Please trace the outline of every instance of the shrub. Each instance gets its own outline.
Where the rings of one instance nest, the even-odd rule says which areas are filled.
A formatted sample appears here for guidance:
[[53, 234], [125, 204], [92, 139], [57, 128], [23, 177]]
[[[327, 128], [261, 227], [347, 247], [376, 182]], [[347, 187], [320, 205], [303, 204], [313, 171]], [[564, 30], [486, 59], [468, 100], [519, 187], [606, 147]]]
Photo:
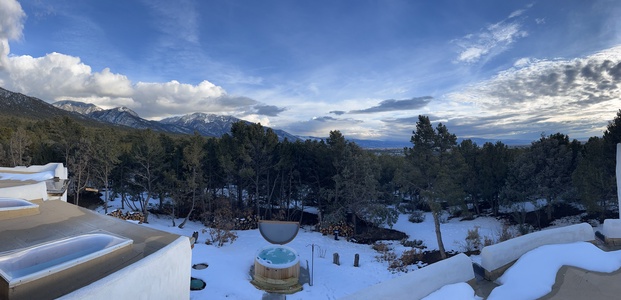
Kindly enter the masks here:
[[492, 245], [496, 243], [492, 237], [488, 236], [484, 236], [483, 247]]
[[482, 249], [481, 237], [479, 233], [479, 227], [477, 226], [473, 228], [475, 229], [469, 229], [467, 235], [465, 239], [465, 243], [464, 247], [466, 252], [479, 251]]
[[410, 249], [412, 250], [408, 250], [404, 251], [400, 259], [404, 266], [416, 264], [417, 262], [422, 260], [423, 255], [421, 250], [417, 249]]
[[413, 223], [422, 223], [425, 219], [425, 215], [422, 211], [418, 210], [415, 210], [409, 215], [408, 220]]
[[[230, 204], [225, 200], [223, 201], [218, 201], [217, 209], [212, 213], [207, 213], [203, 215], [203, 222], [209, 227], [209, 235], [211, 239], [206, 242], [208, 244], [214, 243], [217, 247], [221, 247], [226, 243], [232, 244], [237, 238], [237, 234], [233, 231], [236, 225], [235, 219], [233, 219], [233, 213]], [[207, 230], [203, 230], [204, 234]]]
[[502, 242], [513, 238], [519, 235], [511, 228], [511, 227], [504, 223], [497, 233], [498, 238], [497, 239], [498, 242]]
[[205, 243], [209, 245], [212, 244], [216, 244], [217, 247], [222, 247], [225, 243], [229, 243], [231, 244], [238, 238], [237, 234], [233, 231], [217, 228], [209, 228], [209, 235], [212, 238]]
[[373, 244], [372, 247], [375, 250], [379, 252], [385, 252], [391, 250], [390, 246], [384, 243], [380, 242]]
[[388, 261], [389, 265], [388, 270], [395, 272], [403, 272], [408, 273], [408, 265], [414, 265], [418, 262], [422, 260], [423, 255], [421, 251], [417, 249], [411, 249], [403, 252], [400, 258], [397, 259], [395, 254], [391, 252], [392, 255]]

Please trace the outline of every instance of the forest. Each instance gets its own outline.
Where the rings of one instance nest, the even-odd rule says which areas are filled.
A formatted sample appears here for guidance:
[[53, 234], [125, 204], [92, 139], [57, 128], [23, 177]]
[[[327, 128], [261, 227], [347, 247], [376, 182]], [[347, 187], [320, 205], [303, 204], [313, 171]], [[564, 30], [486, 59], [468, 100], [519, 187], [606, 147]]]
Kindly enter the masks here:
[[[114, 127], [84, 126], [67, 117], [36, 121], [13, 118], [0, 119], [0, 166], [15, 166], [63, 162], [70, 171], [70, 199], [79, 206], [87, 190], [97, 189], [106, 203], [120, 198], [124, 205], [142, 213], [147, 223], [149, 212], [165, 213], [186, 220], [176, 226], [183, 227], [187, 220], [199, 220], [209, 226], [236, 229], [252, 226], [259, 219], [301, 221], [303, 207], [314, 207], [318, 210], [317, 223], [324, 227], [347, 224], [351, 235], [358, 232], [357, 224], [392, 225], [400, 213], [415, 213], [419, 210], [432, 211], [438, 237], [442, 216], [446, 210], [452, 217], [473, 218], [481, 214], [496, 215], [508, 210], [516, 223], [524, 224], [526, 215], [523, 203], [531, 202], [538, 207], [536, 228], [546, 226], [554, 217], [554, 210], [562, 204], [571, 204], [602, 220], [616, 208], [615, 154], [617, 143], [621, 142], [621, 109], [601, 137], [594, 136], [582, 143], [562, 133], [546, 135], [524, 147], [509, 147], [500, 141], [478, 145], [468, 139], [459, 142], [444, 124], [433, 125], [427, 116], [420, 116], [412, 132], [411, 145], [396, 155], [392, 152], [384, 154], [363, 149], [335, 130], [325, 140], [279, 141], [273, 131], [258, 124], [235, 122], [230, 133], [218, 138], [209, 138], [198, 135], [175, 135]], [[158, 201], [159, 205], [147, 206], [152, 200]]]

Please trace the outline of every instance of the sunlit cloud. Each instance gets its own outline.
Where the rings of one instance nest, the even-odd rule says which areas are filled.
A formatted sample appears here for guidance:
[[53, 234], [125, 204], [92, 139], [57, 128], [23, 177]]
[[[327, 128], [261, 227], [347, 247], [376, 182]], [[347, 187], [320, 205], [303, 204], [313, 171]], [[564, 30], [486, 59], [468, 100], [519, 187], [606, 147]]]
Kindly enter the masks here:
[[468, 34], [461, 38], [452, 41], [461, 49], [456, 61], [466, 63], [474, 63], [479, 61], [485, 57], [489, 58], [497, 55], [509, 49], [511, 45], [521, 38], [528, 36], [527, 31], [523, 29], [521, 21], [517, 17], [525, 13], [526, 9], [522, 9], [513, 12], [508, 16], [506, 20], [501, 21], [483, 28], [477, 33]]
[[459, 91], [448, 94], [446, 98], [463, 105], [467, 104], [477, 108], [476, 116], [452, 116], [452, 122], [461, 125], [469, 125], [470, 134], [493, 134], [493, 132], [505, 132], [505, 136], [525, 133], [557, 131], [583, 138], [589, 136], [601, 134], [605, 126], [604, 120], [612, 119], [616, 110], [621, 106], [621, 87], [618, 83], [621, 79], [621, 46], [606, 50], [584, 58], [565, 60], [520, 60], [514, 68], [501, 72], [489, 80], [478, 83]]

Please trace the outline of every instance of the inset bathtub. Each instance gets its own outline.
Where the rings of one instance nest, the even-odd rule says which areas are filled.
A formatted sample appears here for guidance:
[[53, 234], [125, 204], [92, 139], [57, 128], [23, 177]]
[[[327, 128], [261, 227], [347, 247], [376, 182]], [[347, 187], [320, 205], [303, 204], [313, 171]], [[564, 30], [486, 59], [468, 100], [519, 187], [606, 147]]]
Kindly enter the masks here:
[[[0, 288], [0, 298], [11, 298], [11, 294], [19, 292], [21, 286], [31, 284], [35, 286], [42, 286], [37, 281], [50, 283], [63, 277], [55, 274], [65, 271], [69, 272], [73, 268], [81, 269], [92, 261], [99, 259], [107, 256], [131, 245], [133, 240], [118, 236], [103, 231], [99, 231], [94, 233], [90, 233], [48, 242], [22, 249], [0, 253], [0, 276], [5, 280]], [[25, 286], [22, 290], [28, 290]]]
[[11, 198], [0, 198], [0, 219], [6, 219], [15, 218], [23, 216], [34, 215], [39, 213], [39, 205], [23, 199]]

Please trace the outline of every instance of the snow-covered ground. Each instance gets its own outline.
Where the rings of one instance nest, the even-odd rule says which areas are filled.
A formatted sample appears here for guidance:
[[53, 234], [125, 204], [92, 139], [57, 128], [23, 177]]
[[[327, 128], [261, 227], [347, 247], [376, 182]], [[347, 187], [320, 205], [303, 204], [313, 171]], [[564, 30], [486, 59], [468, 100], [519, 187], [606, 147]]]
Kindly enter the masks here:
[[[367, 287], [403, 274], [389, 271], [387, 262], [379, 261], [376, 257], [380, 254], [370, 246], [348, 242], [342, 238], [336, 242], [333, 236], [324, 236], [307, 228], [302, 228], [295, 239], [287, 245], [297, 251], [300, 257], [301, 266], [305, 268], [308, 264], [313, 271], [313, 285], [304, 284], [303, 290], [295, 294], [286, 296], [290, 299], [337, 299]], [[219, 247], [204, 244], [209, 234], [202, 231], [208, 228], [197, 222], [188, 222], [183, 230], [173, 226], [169, 216], [150, 215], [149, 222], [145, 226], [189, 237], [195, 231], [199, 231], [199, 238], [193, 250], [192, 264], [205, 263], [210, 267], [200, 270], [191, 269], [192, 276], [206, 281], [205, 289], [191, 292], [191, 299], [260, 299], [264, 292], [255, 288], [251, 283], [250, 269], [257, 251], [270, 243], [264, 240], [258, 230], [236, 231], [238, 238], [234, 243]], [[591, 270], [608, 272], [619, 268], [618, 264], [621, 253], [605, 253], [595, 247], [590, 247], [582, 243], [545, 246], [536, 249], [525, 255], [498, 280], [503, 284], [492, 292], [493, 299], [507, 299], [507, 295], [524, 295], [523, 299], [533, 299], [548, 293], [554, 282], [555, 274], [562, 265], [572, 265]], [[447, 250], [462, 251], [467, 231], [478, 226], [480, 235], [493, 237], [498, 234], [502, 225], [498, 220], [487, 216], [470, 221], [461, 221], [453, 219], [441, 225], [444, 244]], [[431, 214], [427, 214], [423, 223], [412, 223], [407, 220], [407, 215], [401, 215], [393, 228], [404, 232], [409, 235], [409, 240], [422, 240], [429, 250], [438, 249]], [[447, 286], [430, 295], [427, 299], [478, 299], [468, 284], [456, 284]], [[403, 250], [410, 249], [391, 241], [390, 245], [398, 256]], [[332, 264], [332, 253], [339, 253], [341, 266]], [[360, 267], [352, 267], [355, 254], [360, 254]], [[311, 246], [315, 244], [314, 263]], [[120, 204], [119, 200], [109, 204]], [[412, 266], [410, 270], [416, 270], [417, 266]], [[617, 264], [610, 263], [616, 258]], [[177, 219], [176, 224], [180, 223], [182, 219]], [[475, 261], [479, 258], [472, 257]]]

